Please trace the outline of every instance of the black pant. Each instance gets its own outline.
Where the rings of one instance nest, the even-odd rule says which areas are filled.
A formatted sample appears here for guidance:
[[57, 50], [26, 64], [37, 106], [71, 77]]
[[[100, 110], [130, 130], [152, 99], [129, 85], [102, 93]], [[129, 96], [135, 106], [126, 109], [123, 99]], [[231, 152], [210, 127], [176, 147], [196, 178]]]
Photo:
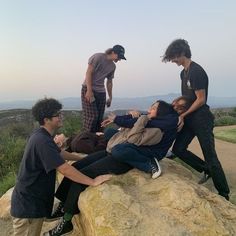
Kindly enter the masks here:
[[[176, 140], [173, 147], [173, 153], [186, 163], [199, 172], [204, 171], [211, 175], [215, 187], [218, 191], [220, 195], [225, 196], [229, 195], [229, 189], [225, 175], [216, 153], [215, 148], [213, 129], [214, 125], [214, 118], [207, 105], [205, 105], [185, 119], [185, 124], [182, 130], [177, 136]], [[196, 135], [201, 147], [204, 156], [205, 162], [197, 156], [191, 152], [187, 150], [188, 146]]]
[[[132, 167], [127, 164], [119, 162], [114, 159], [104, 151], [100, 151], [87, 156], [81, 160], [74, 163], [73, 166], [78, 170], [89, 177], [94, 178], [100, 175], [105, 174], [122, 174], [128, 172]], [[65, 212], [69, 213], [75, 215], [73, 214], [79, 213], [78, 204], [78, 199], [81, 192], [85, 190], [89, 186], [77, 183], [76, 183], [65, 177], [57, 189], [55, 196], [61, 201], [65, 203], [64, 208]]]

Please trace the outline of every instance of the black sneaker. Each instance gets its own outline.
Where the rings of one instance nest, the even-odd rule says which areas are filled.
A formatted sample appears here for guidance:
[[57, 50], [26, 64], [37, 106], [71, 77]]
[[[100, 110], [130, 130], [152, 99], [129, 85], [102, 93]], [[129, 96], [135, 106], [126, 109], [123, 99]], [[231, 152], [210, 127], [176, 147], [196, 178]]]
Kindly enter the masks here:
[[205, 171], [202, 177], [199, 181], [198, 184], [203, 184], [207, 182], [209, 178], [210, 180], [211, 176], [211, 175], [206, 173]]
[[44, 233], [43, 236], [59, 236], [66, 235], [70, 234], [73, 230], [73, 225], [71, 221], [66, 221], [63, 219], [62, 219], [57, 226], [49, 231]]
[[60, 202], [55, 210], [52, 214], [52, 215], [46, 218], [45, 221], [49, 222], [57, 220], [62, 217], [64, 216], [64, 212], [63, 207], [64, 207], [64, 203]]
[[154, 179], [158, 178], [161, 174], [161, 168], [159, 164], [159, 163], [156, 158], [153, 158], [151, 161], [151, 172], [152, 176], [150, 176]]

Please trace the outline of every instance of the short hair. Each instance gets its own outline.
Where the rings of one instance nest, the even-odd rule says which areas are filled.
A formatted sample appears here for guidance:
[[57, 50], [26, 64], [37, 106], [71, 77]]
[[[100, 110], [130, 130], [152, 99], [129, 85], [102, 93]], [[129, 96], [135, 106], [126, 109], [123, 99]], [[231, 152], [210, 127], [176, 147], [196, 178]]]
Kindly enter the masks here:
[[39, 122], [40, 125], [44, 125], [44, 118], [52, 118], [54, 114], [55, 114], [60, 110], [62, 109], [62, 104], [58, 101], [56, 99], [50, 98], [46, 98], [39, 100], [32, 108], [32, 113], [35, 120]]
[[184, 108], [185, 111], [187, 111], [191, 106], [194, 101], [190, 98], [184, 95], [179, 97], [176, 99], [176, 101], [183, 100], [185, 101]]
[[169, 115], [167, 114], [175, 113], [174, 109], [173, 109], [172, 105], [162, 100], [157, 100], [156, 103], [159, 103], [157, 110], [157, 114], [156, 115], [158, 118], [164, 116]]
[[176, 39], [168, 46], [163, 57], [162, 61], [165, 62], [171, 61], [172, 59], [177, 57], [184, 56], [188, 58], [191, 58], [191, 52], [190, 47], [187, 41], [183, 39]]

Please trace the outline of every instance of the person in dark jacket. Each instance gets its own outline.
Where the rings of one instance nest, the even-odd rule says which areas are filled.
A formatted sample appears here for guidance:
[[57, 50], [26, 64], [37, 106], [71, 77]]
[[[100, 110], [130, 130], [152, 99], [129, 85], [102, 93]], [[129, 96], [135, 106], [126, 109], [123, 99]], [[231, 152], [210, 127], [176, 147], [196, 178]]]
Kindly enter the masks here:
[[[127, 172], [135, 167], [144, 171], [154, 174], [153, 170], [155, 170], [158, 178], [161, 172], [158, 161], [163, 158], [175, 139], [177, 133], [178, 113], [174, 111], [171, 105], [161, 101], [156, 101], [151, 107], [148, 112], [149, 120], [147, 123], [146, 128], [160, 128], [164, 134], [161, 140], [158, 144], [150, 146], [140, 146], [138, 147], [133, 144], [126, 143], [117, 145], [113, 147], [111, 153], [104, 151], [97, 152], [89, 155], [84, 159], [73, 164], [73, 166], [81, 172], [93, 178], [101, 174], [113, 173], [114, 174], [122, 174]], [[71, 222], [73, 215], [79, 213], [78, 204], [78, 199], [81, 192], [85, 190], [88, 186], [70, 181], [68, 178], [64, 178], [56, 192], [55, 196], [61, 201], [57, 209], [48, 220], [54, 220], [64, 216], [57, 226], [43, 235], [46, 236], [64, 235], [72, 230], [67, 230], [67, 225], [72, 223]], [[132, 117], [132, 115], [126, 115], [124, 116], [113, 116], [102, 122], [102, 126], [105, 126], [109, 123], [113, 122], [121, 127], [132, 128], [138, 119], [137, 117]], [[130, 158], [126, 160], [122, 157], [124, 155], [133, 157], [133, 160]], [[138, 164], [135, 164], [137, 159], [140, 159]]]

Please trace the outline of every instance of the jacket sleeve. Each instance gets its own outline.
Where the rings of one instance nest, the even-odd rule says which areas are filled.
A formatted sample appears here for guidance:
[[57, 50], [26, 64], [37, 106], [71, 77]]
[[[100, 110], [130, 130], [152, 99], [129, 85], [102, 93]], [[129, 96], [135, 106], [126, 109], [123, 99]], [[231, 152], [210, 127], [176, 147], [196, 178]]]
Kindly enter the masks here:
[[178, 121], [178, 115], [176, 114], [171, 114], [155, 119], [149, 120], [146, 126], [146, 128], [159, 128], [164, 132], [168, 130], [177, 129]]
[[160, 142], [163, 136], [163, 134], [159, 128], [145, 128], [146, 125], [149, 120], [147, 116], [145, 115], [140, 116], [137, 121], [134, 125], [132, 129], [128, 132], [127, 137], [127, 142], [132, 143], [138, 146], [145, 145], [149, 145], [147, 146], [154, 145]]
[[137, 118], [132, 118], [132, 115], [125, 115], [123, 116], [116, 116], [114, 120], [114, 123], [121, 127], [128, 128], [132, 128], [137, 120]]

